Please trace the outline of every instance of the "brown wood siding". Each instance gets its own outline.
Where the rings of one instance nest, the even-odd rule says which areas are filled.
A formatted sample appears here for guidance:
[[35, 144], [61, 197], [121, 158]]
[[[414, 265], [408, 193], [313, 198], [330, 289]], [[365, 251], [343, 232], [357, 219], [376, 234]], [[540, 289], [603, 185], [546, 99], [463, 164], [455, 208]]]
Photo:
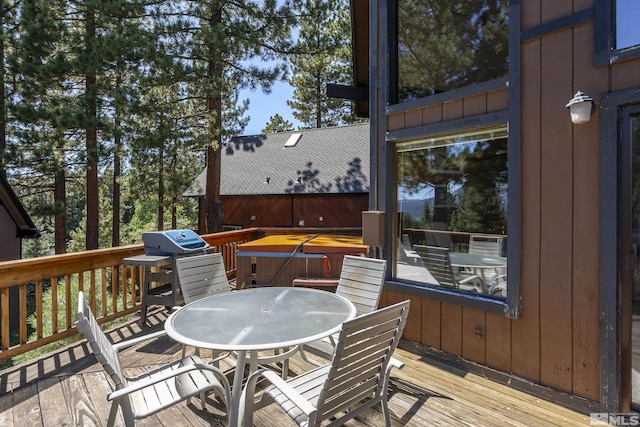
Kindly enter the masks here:
[[[224, 224], [233, 225], [240, 225], [244, 228], [257, 226], [268, 227], [291, 227], [293, 223], [292, 220], [292, 205], [291, 196], [285, 195], [253, 195], [251, 196], [222, 196], [221, 199], [223, 204], [224, 220]], [[252, 221], [250, 217], [255, 215], [256, 219]]]
[[[600, 400], [599, 321], [600, 294], [599, 271], [600, 226], [599, 207], [600, 118], [597, 110], [589, 124], [572, 125], [565, 105], [577, 90], [582, 90], [597, 101], [606, 93], [640, 86], [640, 60], [631, 60], [597, 68], [593, 67], [593, 21], [584, 23], [524, 42], [521, 51], [521, 92], [522, 208], [521, 275], [520, 279], [521, 317], [517, 320], [456, 305], [394, 292], [385, 292], [384, 305], [409, 297], [412, 301], [412, 316], [422, 322], [405, 330], [405, 337], [423, 344], [558, 390], [596, 401]], [[396, 130], [508, 109], [508, 91], [500, 90], [413, 110], [393, 113], [387, 117], [388, 130]], [[525, 29], [549, 22], [593, 4], [587, 1], [566, 2], [546, 1], [523, 1], [522, 6], [522, 24]]]
[[369, 196], [367, 192], [362, 194], [330, 195], [315, 194], [297, 196], [293, 200], [293, 226], [318, 227], [361, 227], [362, 223], [362, 212], [368, 210]]
[[3, 205], [0, 205], [0, 240], [3, 244], [0, 244], [0, 261], [11, 260], [16, 260], [21, 258], [21, 245], [20, 238], [17, 237], [17, 226]]
[[[361, 227], [362, 221], [362, 212], [368, 210], [369, 197], [368, 193], [359, 193], [355, 194], [323, 194], [279, 195], [221, 196], [224, 214], [224, 224], [231, 225], [238, 225], [244, 228], [255, 227], [301, 227], [300, 221], [304, 221], [304, 227]], [[255, 220], [251, 220], [251, 216], [255, 216]]]
[[541, 111], [543, 124], [541, 134], [541, 233], [540, 238], [542, 242], [540, 284], [541, 371], [540, 378], [541, 383], [562, 390], [571, 390], [571, 352], [572, 330], [571, 326], [572, 244], [572, 231], [571, 220], [573, 207], [571, 194], [573, 185], [571, 173], [573, 164], [572, 153], [571, 123], [567, 116], [565, 105], [572, 95], [572, 75], [565, 70], [571, 70], [571, 56], [567, 54], [571, 49], [571, 31], [562, 31], [543, 38], [541, 45]]
[[[573, 314], [573, 341], [572, 345], [573, 357], [573, 393], [595, 401], [600, 400], [600, 372], [599, 341], [596, 337], [600, 327], [599, 316], [600, 303], [599, 232], [592, 231], [593, 226], [600, 223], [599, 209], [591, 208], [599, 205], [599, 174], [594, 172], [599, 170], [600, 116], [596, 113], [588, 124], [573, 127], [573, 180], [574, 184], [573, 193], [574, 208], [573, 213], [573, 246], [581, 249], [573, 252]], [[573, 30], [573, 71], [574, 88], [597, 94], [607, 93], [609, 85], [609, 71], [607, 67], [593, 68], [593, 54], [592, 43], [594, 36], [592, 25], [580, 25]]]

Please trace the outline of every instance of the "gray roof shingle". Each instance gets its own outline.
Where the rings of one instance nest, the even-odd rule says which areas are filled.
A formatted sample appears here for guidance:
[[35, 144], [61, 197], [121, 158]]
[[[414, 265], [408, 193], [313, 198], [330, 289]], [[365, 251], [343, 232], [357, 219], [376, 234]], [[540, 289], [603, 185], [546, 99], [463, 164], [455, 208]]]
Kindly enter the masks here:
[[[260, 135], [235, 137], [222, 148], [221, 185], [221, 195], [262, 195], [320, 193], [336, 194], [353, 193], [364, 193], [369, 191], [369, 122], [347, 126], [315, 129]], [[198, 177], [191, 189], [183, 195], [187, 196], [198, 196], [204, 194], [206, 169]], [[285, 144], [293, 133], [301, 133], [301, 137], [295, 146], [284, 148]]]

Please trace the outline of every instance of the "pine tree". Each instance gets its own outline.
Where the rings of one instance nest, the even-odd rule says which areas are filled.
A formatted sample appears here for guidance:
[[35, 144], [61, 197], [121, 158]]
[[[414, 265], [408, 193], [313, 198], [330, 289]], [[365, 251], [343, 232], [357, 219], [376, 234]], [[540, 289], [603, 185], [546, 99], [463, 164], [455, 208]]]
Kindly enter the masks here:
[[[280, 55], [290, 52], [290, 28], [293, 18], [288, 0], [278, 6], [275, 0], [258, 1], [242, 0], [235, 2], [219, 0], [205, 3], [200, 1], [168, 2], [162, 7], [175, 9], [174, 19], [165, 23], [165, 33], [175, 41], [166, 50], [173, 52], [175, 73], [188, 88], [190, 97], [199, 102], [199, 141], [206, 150], [207, 175], [205, 192], [206, 232], [222, 231], [223, 215], [220, 197], [220, 183], [221, 147], [226, 135], [223, 122], [225, 106], [229, 93], [229, 82], [235, 83], [234, 91], [246, 88], [268, 90], [273, 81], [283, 76], [285, 66], [276, 61]], [[250, 61], [259, 57], [266, 66], [260, 66], [258, 61]]]
[[284, 119], [281, 115], [276, 113], [276, 114], [270, 117], [269, 121], [266, 125], [264, 129], [262, 129], [262, 133], [266, 134], [268, 133], [272, 133], [289, 131], [293, 130], [293, 124], [287, 120]]
[[326, 96], [326, 87], [327, 83], [342, 84], [351, 84], [351, 38], [349, 14], [349, 3], [345, 0], [303, 0], [301, 6], [301, 15], [299, 23], [299, 37], [297, 43], [297, 53], [293, 55], [291, 60], [292, 76], [288, 82], [294, 87], [293, 99], [286, 103], [292, 108], [294, 117], [310, 128], [333, 126], [355, 122], [351, 101]]

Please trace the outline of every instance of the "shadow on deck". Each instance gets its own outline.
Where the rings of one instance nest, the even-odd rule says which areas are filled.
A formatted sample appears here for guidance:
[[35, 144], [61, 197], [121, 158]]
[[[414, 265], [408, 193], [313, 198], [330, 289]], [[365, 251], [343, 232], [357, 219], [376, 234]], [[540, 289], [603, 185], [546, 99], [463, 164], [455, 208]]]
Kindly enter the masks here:
[[[393, 426], [568, 426], [591, 425], [589, 416], [540, 399], [477, 375], [433, 361], [409, 351], [398, 349], [394, 355], [405, 363], [405, 367], [392, 373], [389, 404]], [[22, 425], [39, 426], [105, 426], [109, 410], [106, 394], [112, 390], [107, 376], [83, 340], [42, 358], [0, 371], [0, 425], [5, 427]], [[212, 400], [207, 405], [207, 413], [202, 412], [196, 400], [190, 404], [183, 403], [142, 421], [138, 425], [177, 426], [226, 426], [225, 410]], [[122, 352], [123, 367], [133, 373], [152, 368], [178, 358], [181, 351], [180, 345], [165, 337]], [[151, 311], [147, 319], [151, 326], [142, 331], [138, 323], [131, 322], [110, 331], [109, 336], [115, 342], [161, 328], [166, 315], [162, 310]], [[294, 424], [275, 405], [256, 412], [254, 422], [255, 427], [280, 427]], [[384, 422], [379, 406], [368, 411], [362, 416], [348, 422], [345, 426], [383, 426]], [[312, 367], [297, 356], [290, 361], [290, 375]], [[211, 354], [204, 352], [205, 358]]]

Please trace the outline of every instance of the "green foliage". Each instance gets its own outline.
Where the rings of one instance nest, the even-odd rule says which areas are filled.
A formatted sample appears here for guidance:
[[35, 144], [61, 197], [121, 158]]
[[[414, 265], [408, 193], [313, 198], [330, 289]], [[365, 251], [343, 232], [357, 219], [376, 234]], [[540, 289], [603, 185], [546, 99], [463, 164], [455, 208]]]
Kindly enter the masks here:
[[[64, 279], [58, 282], [57, 295], [57, 321], [61, 328], [65, 328], [66, 322], [66, 314], [69, 310], [72, 314], [72, 322], [75, 321], [78, 302], [79, 285], [78, 276], [72, 276], [70, 282], [71, 306], [66, 305], [66, 285]], [[111, 271], [107, 273], [107, 283], [102, 283], [101, 274], [95, 278], [96, 283], [95, 294], [96, 308], [95, 313], [98, 317], [108, 313], [112, 313], [116, 310], [122, 309], [122, 299], [120, 294], [116, 300], [118, 306], [114, 308], [110, 286], [109, 288]], [[12, 358], [12, 364], [22, 363], [65, 346], [82, 338], [79, 334], [38, 348]], [[42, 320], [43, 329], [41, 332], [42, 336], [52, 335], [53, 315], [52, 305], [53, 297], [52, 289], [48, 285], [43, 293]], [[37, 319], [34, 312], [27, 319], [29, 328], [32, 332], [29, 341], [37, 339]], [[89, 291], [85, 290], [85, 296], [89, 302], [93, 299]], [[84, 283], [90, 283], [89, 273], [85, 273]], [[102, 290], [106, 285], [106, 299], [104, 302]], [[102, 312], [103, 302], [106, 304], [107, 309], [106, 313]], [[118, 318], [118, 322], [126, 321], [130, 317]]]
[[398, 5], [398, 13], [399, 29], [397, 51], [398, 58], [399, 102], [410, 100], [504, 76], [508, 73], [508, 0], [469, 0], [465, 1], [437, 0], [399, 0]]
[[262, 133], [266, 134], [271, 133], [283, 132], [288, 131], [294, 130], [293, 124], [287, 120], [284, 119], [281, 115], [276, 113], [276, 114], [270, 117], [269, 121], [266, 125], [264, 129], [262, 129]]
[[[26, 245], [26, 256], [45, 255], [50, 251], [83, 250], [86, 241], [101, 248], [121, 240], [128, 242], [143, 231], [180, 224], [192, 228], [197, 222], [193, 200], [183, 200], [182, 194], [209, 161], [211, 174], [219, 173], [220, 144], [245, 130], [248, 100], [238, 99], [241, 88], [269, 90], [273, 81], [286, 77], [284, 56], [292, 52], [291, 28], [296, 24], [290, 2], [243, 0], [238, 2], [162, 1], [105, 2], [92, 0], [38, 2], [27, 0], [17, 6], [10, 2], [2, 2], [3, 59], [6, 64], [3, 80], [7, 95], [2, 100], [2, 123], [7, 136], [6, 148], [0, 141], [0, 155], [8, 171], [9, 180], [33, 219], [42, 227], [43, 243]], [[144, 209], [144, 217], [136, 220], [136, 201], [143, 199], [143, 206], [156, 205], [153, 210]], [[207, 199], [217, 198], [216, 189], [207, 188]], [[209, 148], [214, 148], [205, 159], [204, 152]], [[64, 247], [65, 240], [73, 242], [69, 248]], [[155, 216], [155, 220], [146, 218], [147, 212]]]
[[341, 125], [356, 122], [351, 102], [343, 99], [331, 98], [326, 95], [326, 87], [328, 83], [352, 85], [351, 49], [351, 33], [348, 0], [302, 0], [300, 5], [301, 13], [299, 35], [295, 53], [291, 60], [293, 75], [288, 81], [294, 88], [293, 99], [286, 102], [293, 110], [293, 116], [309, 128], [316, 128]]

